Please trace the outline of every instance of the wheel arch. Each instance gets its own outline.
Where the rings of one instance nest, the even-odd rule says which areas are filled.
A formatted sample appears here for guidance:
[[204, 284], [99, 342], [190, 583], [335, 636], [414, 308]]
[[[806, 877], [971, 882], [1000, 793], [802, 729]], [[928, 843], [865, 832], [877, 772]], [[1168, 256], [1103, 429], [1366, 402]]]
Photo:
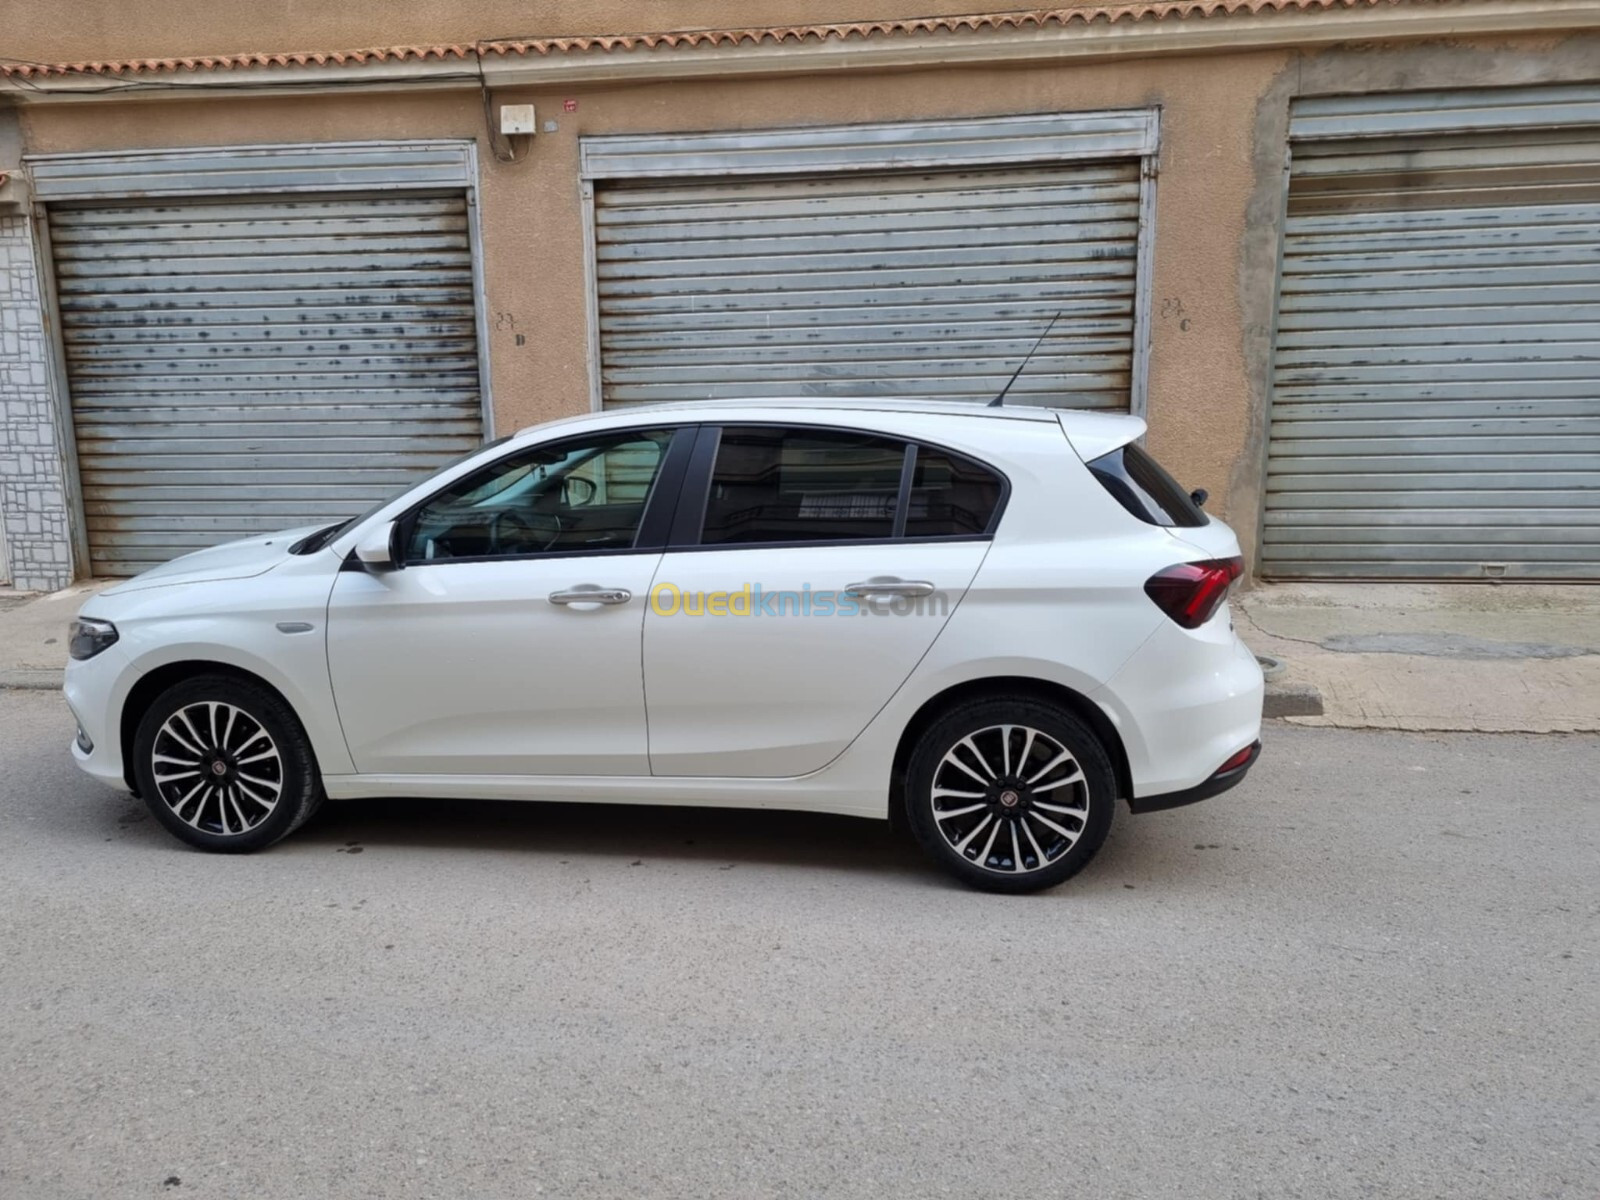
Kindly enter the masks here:
[[1101, 741], [1112, 763], [1119, 795], [1125, 801], [1133, 795], [1131, 769], [1123, 740], [1115, 725], [1103, 710], [1085, 695], [1059, 683], [1028, 676], [995, 676], [965, 681], [947, 688], [931, 697], [920, 706], [902, 731], [893, 760], [889, 798], [889, 818], [897, 823], [903, 818], [905, 774], [911, 751], [922, 734], [942, 715], [957, 705], [979, 699], [1030, 698], [1060, 705], [1084, 721]]
[[133, 795], [140, 795], [134, 765], [133, 744], [140, 720], [159, 696], [171, 687], [190, 679], [206, 675], [230, 677], [266, 690], [276, 697], [305, 729], [305, 723], [291, 701], [270, 681], [258, 674], [242, 667], [214, 660], [186, 659], [165, 664], [149, 671], [135, 682], [123, 704], [119, 720], [119, 741], [122, 757], [124, 781]]

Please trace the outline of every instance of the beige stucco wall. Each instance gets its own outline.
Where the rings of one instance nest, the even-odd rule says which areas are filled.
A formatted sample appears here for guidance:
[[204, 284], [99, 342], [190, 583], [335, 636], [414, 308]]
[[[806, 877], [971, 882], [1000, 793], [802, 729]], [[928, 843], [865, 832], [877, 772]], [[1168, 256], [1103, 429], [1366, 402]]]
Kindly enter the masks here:
[[[1259, 511], [1284, 148], [1289, 101], [1297, 93], [1531, 82], [1600, 76], [1600, 42], [1578, 39], [1338, 49], [1305, 56], [1290, 50], [1000, 69], [948, 69], [869, 74], [678, 82], [498, 93], [497, 102], [534, 101], [561, 129], [537, 137], [525, 162], [498, 164], [483, 143], [484, 119], [477, 91], [460, 91], [33, 105], [22, 110], [28, 152], [435, 137], [477, 138], [480, 146], [482, 219], [494, 406], [499, 431], [583, 410], [589, 401], [578, 140], [583, 134], [768, 127], [1158, 105], [1162, 122], [1153, 276], [1148, 410], [1152, 448], [1188, 484], [1212, 491], [1211, 508], [1232, 520], [1250, 551]], [[486, 2], [476, 33], [516, 31]], [[660, 24], [711, 23], [712, 5], [680, 5], [673, 12], [697, 15]], [[383, 37], [354, 36], [355, 45], [415, 37], [386, 28]], [[578, 6], [602, 19], [607, 5]], [[440, 19], [466, 19], [454, 4]], [[350, 17], [335, 3], [327, 21]], [[562, 112], [563, 100], [576, 100], [577, 112]]]
[[[1153, 448], [1194, 485], [1209, 487], [1224, 507], [1228, 478], [1248, 423], [1238, 296], [1238, 248], [1253, 180], [1249, 148], [1257, 97], [1286, 66], [1284, 53], [1260, 53], [1219, 59], [1101, 64], [1050, 69], [929, 71], [858, 77], [675, 82], [636, 87], [499, 94], [499, 102], [532, 100], [561, 130], [536, 138], [525, 162], [501, 165], [480, 143], [482, 222], [496, 424], [503, 430], [588, 407], [587, 338], [577, 140], [587, 133], [744, 128], [1160, 105], [1162, 113], [1149, 403]], [[31, 153], [108, 148], [437, 137], [483, 137], [483, 116], [476, 92], [38, 106], [24, 110], [25, 136]], [[567, 98], [579, 102], [575, 114], [561, 111]]]

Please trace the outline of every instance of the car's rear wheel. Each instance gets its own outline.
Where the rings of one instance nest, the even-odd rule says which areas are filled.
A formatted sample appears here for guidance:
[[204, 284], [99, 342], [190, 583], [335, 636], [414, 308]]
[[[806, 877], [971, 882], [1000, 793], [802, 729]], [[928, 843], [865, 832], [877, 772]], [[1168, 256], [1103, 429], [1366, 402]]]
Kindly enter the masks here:
[[140, 792], [155, 817], [174, 835], [193, 846], [214, 852], [241, 853], [262, 849], [294, 831], [314, 813], [323, 795], [315, 758], [302, 727], [288, 706], [270, 690], [248, 681], [221, 675], [206, 675], [184, 680], [160, 695], [141, 719], [134, 741], [134, 767]]
[[1065, 708], [1036, 699], [993, 699], [964, 703], [940, 718], [919, 738], [910, 758], [905, 797], [909, 824], [922, 849], [946, 870], [969, 885], [988, 891], [1024, 893], [1056, 886], [1084, 868], [1104, 842], [1111, 825], [1116, 778], [1104, 747], [1085, 723]]

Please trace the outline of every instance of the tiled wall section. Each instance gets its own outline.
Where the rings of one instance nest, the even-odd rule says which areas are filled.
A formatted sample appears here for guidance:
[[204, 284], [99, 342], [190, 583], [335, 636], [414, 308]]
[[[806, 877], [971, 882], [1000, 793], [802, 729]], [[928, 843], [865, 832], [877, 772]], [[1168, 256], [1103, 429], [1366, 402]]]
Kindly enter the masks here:
[[53, 415], [47, 369], [48, 347], [41, 313], [38, 283], [27, 218], [20, 216], [0, 217], [0, 515], [4, 521], [4, 546], [8, 555], [11, 586], [27, 590], [53, 590], [70, 584], [73, 575], [62, 452]]

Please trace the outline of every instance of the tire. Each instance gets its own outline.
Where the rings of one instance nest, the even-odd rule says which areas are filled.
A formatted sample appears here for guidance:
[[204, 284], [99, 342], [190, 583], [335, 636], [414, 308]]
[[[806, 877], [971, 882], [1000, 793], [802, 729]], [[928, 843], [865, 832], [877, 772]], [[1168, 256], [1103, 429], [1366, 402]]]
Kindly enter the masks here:
[[963, 703], [935, 721], [918, 740], [910, 758], [905, 795], [907, 819], [916, 840], [929, 857], [962, 882], [984, 891], [1021, 894], [1058, 886], [1086, 866], [1107, 839], [1116, 798], [1115, 775], [1105, 748], [1085, 723], [1067, 709], [1038, 699], [996, 699]]
[[217, 853], [247, 853], [266, 848], [301, 827], [318, 809], [324, 795], [314, 754], [300, 722], [281, 698], [261, 685], [224, 675], [204, 675], [185, 680], [162, 693], [141, 718], [133, 743], [134, 770], [140, 793], [153, 815], [168, 831], [191, 846]]

